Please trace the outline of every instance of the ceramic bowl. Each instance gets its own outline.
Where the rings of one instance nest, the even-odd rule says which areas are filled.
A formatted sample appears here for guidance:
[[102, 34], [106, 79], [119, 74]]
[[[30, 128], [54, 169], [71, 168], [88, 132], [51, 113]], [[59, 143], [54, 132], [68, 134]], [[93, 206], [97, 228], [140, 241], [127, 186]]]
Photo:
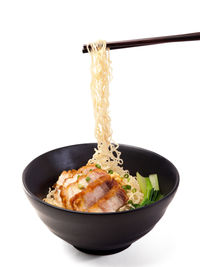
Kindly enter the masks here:
[[177, 170], [173, 164], [163, 157], [151, 151], [136, 147], [127, 145], [120, 145], [119, 149], [122, 153], [122, 158], [124, 162], [124, 168], [129, 170], [132, 175], [135, 175], [137, 171], [144, 176], [154, 173], [158, 174], [161, 192], [164, 194], [164, 198], [153, 204], [135, 210], [111, 213], [93, 213], [79, 212], [56, 207], [44, 202], [42, 199], [46, 196], [48, 190], [56, 181], [63, 170], [76, 169], [86, 164], [89, 158], [93, 155], [95, 144], [90, 142], [89, 144], [79, 144], [56, 149], [40, 156], [33, 160], [25, 169], [23, 173], [23, 183], [26, 194], [41, 219], [53, 233], [78, 249], [87, 253], [98, 254], [110, 254], [118, 252], [127, 248], [134, 242], [149, 232], [154, 227], [164, 214], [169, 204], [172, 200], [178, 187], [179, 181], [179, 175]]

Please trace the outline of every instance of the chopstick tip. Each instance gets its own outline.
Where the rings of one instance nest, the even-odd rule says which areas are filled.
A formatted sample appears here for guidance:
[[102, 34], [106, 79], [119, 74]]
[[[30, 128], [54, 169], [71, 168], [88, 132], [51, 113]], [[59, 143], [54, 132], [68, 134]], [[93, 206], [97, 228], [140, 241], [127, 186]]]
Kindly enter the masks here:
[[87, 47], [88, 46], [84, 45], [83, 44], [82, 53], [88, 53]]

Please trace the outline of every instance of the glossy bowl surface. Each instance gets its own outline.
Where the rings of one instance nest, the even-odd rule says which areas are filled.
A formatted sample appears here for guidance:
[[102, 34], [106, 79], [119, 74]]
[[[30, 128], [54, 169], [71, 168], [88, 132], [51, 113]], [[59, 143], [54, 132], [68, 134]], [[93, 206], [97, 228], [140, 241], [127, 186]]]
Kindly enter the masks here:
[[23, 173], [23, 183], [26, 194], [28, 198], [42, 220], [52, 232], [78, 249], [87, 253], [98, 254], [110, 254], [118, 252], [126, 248], [150, 231], [165, 213], [166, 209], [173, 198], [178, 187], [179, 181], [179, 175], [177, 170], [173, 164], [163, 157], [151, 151], [140, 148], [127, 145], [120, 145], [119, 149], [122, 153], [122, 158], [124, 161], [124, 168], [129, 170], [133, 176], [138, 171], [145, 176], [154, 173], [158, 174], [161, 192], [166, 196], [163, 199], [151, 205], [131, 211], [118, 212], [114, 213], [89, 213], [72, 211], [60, 208], [50, 205], [41, 200], [46, 196], [49, 187], [53, 185], [62, 171], [70, 169], [77, 169], [87, 163], [87, 160], [92, 156], [96, 143], [88, 143], [69, 146], [53, 150], [42, 155], [33, 160], [25, 169]]

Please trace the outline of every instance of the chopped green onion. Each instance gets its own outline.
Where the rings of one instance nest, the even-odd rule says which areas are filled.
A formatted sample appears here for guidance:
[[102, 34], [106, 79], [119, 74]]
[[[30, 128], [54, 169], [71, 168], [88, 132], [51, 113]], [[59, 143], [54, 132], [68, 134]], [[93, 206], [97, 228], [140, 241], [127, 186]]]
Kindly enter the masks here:
[[79, 178], [81, 176], [79, 175], [76, 177]]
[[127, 172], [124, 176], [124, 178], [129, 178], [129, 174]]
[[108, 172], [109, 174], [113, 174], [113, 170], [109, 170]]
[[90, 171], [94, 170], [92, 169], [88, 170]]
[[129, 182], [130, 182], [130, 177], [126, 180]]
[[136, 188], [133, 188], [132, 191], [132, 193], [135, 193], [136, 192]]
[[86, 187], [82, 186], [84, 185], [78, 184], [78, 188], [80, 189], [84, 189]]
[[86, 181], [88, 182], [92, 179], [90, 177], [86, 177]]
[[128, 204], [134, 205], [133, 201], [131, 199], [130, 201], [129, 199]]
[[95, 165], [97, 168], [101, 168], [101, 165], [97, 164]]
[[131, 188], [131, 186], [130, 185], [126, 185], [126, 188], [130, 190]]
[[130, 190], [131, 188], [131, 186], [129, 185], [123, 185], [122, 188], [126, 190]]

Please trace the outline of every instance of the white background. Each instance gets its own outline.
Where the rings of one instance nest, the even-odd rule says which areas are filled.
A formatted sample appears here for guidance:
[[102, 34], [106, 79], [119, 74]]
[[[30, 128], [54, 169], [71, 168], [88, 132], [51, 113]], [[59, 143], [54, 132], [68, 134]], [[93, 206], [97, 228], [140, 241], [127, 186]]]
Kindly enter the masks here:
[[153, 230], [126, 250], [115, 255], [102, 257], [83, 254], [52, 234], [40, 220], [25, 196], [22, 188], [21, 175], [24, 168], [33, 158], [51, 149], [72, 144], [94, 141], [94, 124], [89, 86], [90, 80], [89, 68], [90, 64], [89, 55], [81, 53], [82, 44], [101, 39], [109, 41], [195, 32], [200, 31], [200, 1], [169, 0], [125, 1], [109, 0], [59, 1], [29, 0], [19, 1], [0, 0], [0, 95], [1, 134], [0, 142], [1, 174], [1, 261], [2, 266], [92, 266], [96, 267], [105, 266], [198, 266], [199, 258], [199, 196], [200, 188], [199, 166], [200, 158], [199, 101], [200, 81], [199, 77], [200, 63], [200, 41], [160, 45], [112, 51], [111, 55], [114, 79], [111, 84], [110, 95], [113, 136], [117, 142], [139, 146], [155, 151], [166, 157], [175, 164], [179, 171], [181, 180], [179, 190], [164, 216]]

